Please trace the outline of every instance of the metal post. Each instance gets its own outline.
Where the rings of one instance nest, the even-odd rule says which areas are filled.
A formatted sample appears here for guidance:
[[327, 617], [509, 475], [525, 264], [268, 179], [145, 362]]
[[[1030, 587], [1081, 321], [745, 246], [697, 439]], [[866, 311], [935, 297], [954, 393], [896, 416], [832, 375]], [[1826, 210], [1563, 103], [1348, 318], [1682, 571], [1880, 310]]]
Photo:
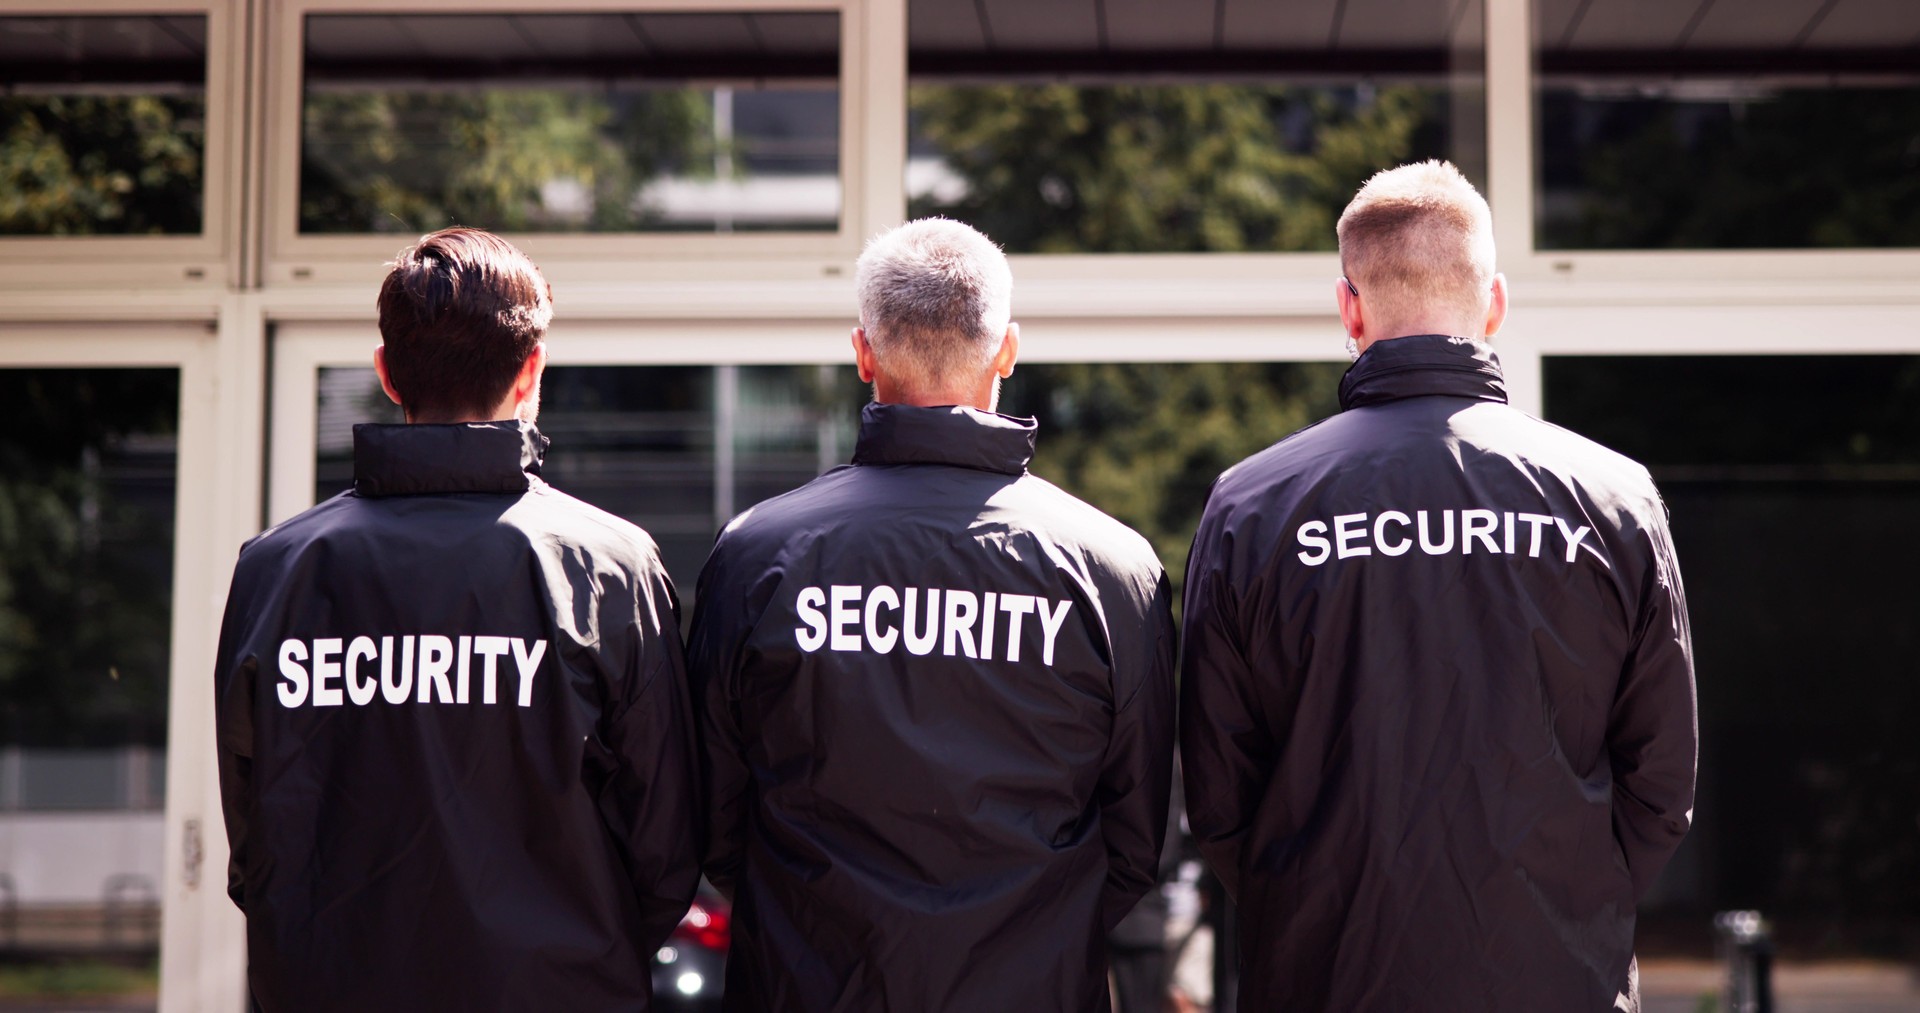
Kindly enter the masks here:
[[1723, 911], [1714, 918], [1720, 956], [1726, 967], [1726, 988], [1723, 1007], [1727, 1013], [1774, 1013], [1771, 983], [1772, 943], [1768, 926], [1758, 911]]
[[735, 513], [736, 427], [739, 404], [738, 381], [738, 367], [734, 365], [715, 366], [714, 445], [714, 506], [717, 530], [731, 521]]
[[1206, 918], [1213, 932], [1214, 992], [1212, 1010], [1227, 1013], [1239, 1009], [1239, 943], [1237, 931], [1237, 915], [1220, 879], [1209, 873], [1202, 879], [1207, 903]]

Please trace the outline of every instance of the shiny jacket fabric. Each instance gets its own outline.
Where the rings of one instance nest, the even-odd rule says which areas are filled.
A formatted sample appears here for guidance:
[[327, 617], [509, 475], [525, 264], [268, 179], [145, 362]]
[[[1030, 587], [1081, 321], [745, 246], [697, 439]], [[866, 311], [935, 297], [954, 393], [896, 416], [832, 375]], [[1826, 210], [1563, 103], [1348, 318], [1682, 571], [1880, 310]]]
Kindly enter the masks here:
[[1115, 521], [1029, 473], [1034, 423], [964, 408], [867, 405], [853, 463], [744, 513], [723, 532], [701, 577], [688, 657], [701, 719], [710, 811], [709, 878], [737, 901], [725, 1000], [735, 1010], [876, 1011], [1107, 1010], [1104, 936], [1153, 884], [1166, 825], [1172, 743], [1174, 639], [1166, 578], [1147, 542]]
[[260, 1010], [644, 1010], [650, 1005], [650, 958], [685, 911], [698, 881], [697, 765], [673, 593], [652, 541], [639, 528], [552, 489], [537, 476], [546, 441], [528, 424], [356, 426], [354, 488], [256, 537], [242, 549], [224, 618], [216, 673], [220, 780], [232, 855], [229, 893], [247, 915], [251, 989]]
[[1417, 335], [1373, 344], [1342, 380], [1342, 411], [1229, 469], [1213, 487], [1193, 549], [1186, 589], [1181, 735], [1190, 824], [1201, 849], [1238, 903], [1242, 936], [1241, 1010], [1605, 1010], [1627, 993], [1636, 905], [1690, 826], [1697, 743], [1690, 631], [1664, 507], [1644, 468], [1583, 438], [1509, 408], [1496, 358], [1485, 343]]

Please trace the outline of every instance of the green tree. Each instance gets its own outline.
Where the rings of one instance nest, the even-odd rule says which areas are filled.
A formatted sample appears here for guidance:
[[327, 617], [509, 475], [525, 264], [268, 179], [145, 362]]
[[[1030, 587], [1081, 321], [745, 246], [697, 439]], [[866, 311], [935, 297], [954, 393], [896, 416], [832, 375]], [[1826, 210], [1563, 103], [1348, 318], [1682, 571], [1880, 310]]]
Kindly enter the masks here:
[[1041, 425], [1033, 470], [1140, 531], [1152, 543], [1178, 588], [1183, 581], [1187, 554], [1210, 486], [1223, 470], [1295, 431], [1335, 412], [1341, 368], [1333, 363], [1150, 363], [1022, 365], [1006, 384], [1001, 411], [1037, 417]]
[[171, 475], [150, 490], [162, 503], [135, 501], [137, 472], [130, 436], [170, 436], [177, 419], [177, 381], [173, 370], [17, 370], [0, 370], [0, 396], [11, 409], [10, 436], [0, 442], [0, 716], [0, 737], [10, 744], [62, 746], [165, 742], [172, 547]]
[[0, 96], [0, 235], [188, 234], [201, 232], [205, 136], [204, 97], [156, 96]]
[[[1408, 86], [1362, 90], [1225, 84], [1079, 86], [1075, 85], [916, 86], [909, 97], [917, 132], [964, 184], [957, 199], [914, 201], [912, 215], [943, 214], [973, 223], [1013, 252], [1219, 252], [1334, 249], [1336, 216], [1367, 175], [1426, 153], [1445, 115], [1445, 91]], [[1034, 470], [1134, 527], [1150, 539], [1178, 585], [1208, 488], [1222, 470], [1336, 409], [1340, 368], [1329, 363], [1023, 365], [1008, 384], [1002, 411], [1038, 416], [1042, 425]]]
[[[550, 88], [471, 91], [319, 91], [308, 94], [303, 114], [301, 224], [309, 232], [420, 232], [455, 224], [470, 224], [501, 231], [622, 231], [645, 227], [648, 216], [635, 203], [642, 186], [669, 171], [692, 175], [712, 172], [711, 108], [704, 94], [686, 89], [613, 95]], [[549, 206], [547, 187], [557, 184], [576, 188], [585, 201], [585, 214]]]
[[909, 96], [918, 131], [966, 186], [958, 200], [915, 200], [912, 215], [943, 214], [973, 223], [1012, 252], [1210, 252], [1332, 250], [1337, 214], [1368, 174], [1412, 158], [1422, 132], [1443, 114], [1444, 91], [1411, 87], [1380, 88], [1364, 100], [1354, 93], [1286, 86], [1199, 85], [1007, 86], [919, 86]]
[[1598, 97], [1551, 91], [1542, 99], [1546, 199], [1539, 222], [1541, 246], [1555, 249], [1872, 248], [1920, 246], [1920, 88], [1804, 88], [1721, 101]]

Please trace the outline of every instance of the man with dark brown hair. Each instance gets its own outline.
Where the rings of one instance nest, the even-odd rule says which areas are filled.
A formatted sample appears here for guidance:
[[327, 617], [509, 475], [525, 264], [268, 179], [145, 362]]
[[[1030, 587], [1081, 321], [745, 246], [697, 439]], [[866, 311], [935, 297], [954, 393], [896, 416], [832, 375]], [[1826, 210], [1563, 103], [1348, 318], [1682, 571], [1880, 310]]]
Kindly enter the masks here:
[[538, 269], [510, 244], [481, 230], [445, 229], [399, 255], [380, 292], [379, 378], [409, 424], [355, 426], [355, 486], [252, 540], [241, 550], [222, 630], [216, 674], [221, 789], [232, 854], [228, 891], [248, 917], [250, 986], [259, 1010], [644, 1009], [650, 1004], [650, 958], [686, 910], [698, 879], [694, 757], [675, 596], [651, 539], [639, 528], [554, 490], [538, 477], [546, 441], [534, 427], [552, 297]]

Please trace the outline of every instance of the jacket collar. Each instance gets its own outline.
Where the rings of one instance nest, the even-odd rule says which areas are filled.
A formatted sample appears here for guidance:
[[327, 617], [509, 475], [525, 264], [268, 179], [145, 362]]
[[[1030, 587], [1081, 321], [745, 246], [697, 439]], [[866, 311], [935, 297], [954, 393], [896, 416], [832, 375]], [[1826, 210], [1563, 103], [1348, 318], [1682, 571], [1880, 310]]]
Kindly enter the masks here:
[[942, 464], [1017, 475], [1024, 473], [1033, 454], [1037, 423], [1032, 419], [1022, 419], [961, 406], [921, 407], [897, 404], [868, 403], [862, 410], [861, 427], [852, 461], [856, 465]]
[[1475, 339], [1429, 334], [1375, 341], [1346, 372], [1339, 386], [1339, 400], [1343, 410], [1419, 396], [1446, 396], [1507, 403], [1507, 390], [1497, 356], [1491, 346]]
[[544, 453], [550, 442], [530, 423], [511, 421], [440, 424], [358, 424], [354, 426], [354, 492], [367, 497], [455, 493], [518, 493], [537, 487]]

